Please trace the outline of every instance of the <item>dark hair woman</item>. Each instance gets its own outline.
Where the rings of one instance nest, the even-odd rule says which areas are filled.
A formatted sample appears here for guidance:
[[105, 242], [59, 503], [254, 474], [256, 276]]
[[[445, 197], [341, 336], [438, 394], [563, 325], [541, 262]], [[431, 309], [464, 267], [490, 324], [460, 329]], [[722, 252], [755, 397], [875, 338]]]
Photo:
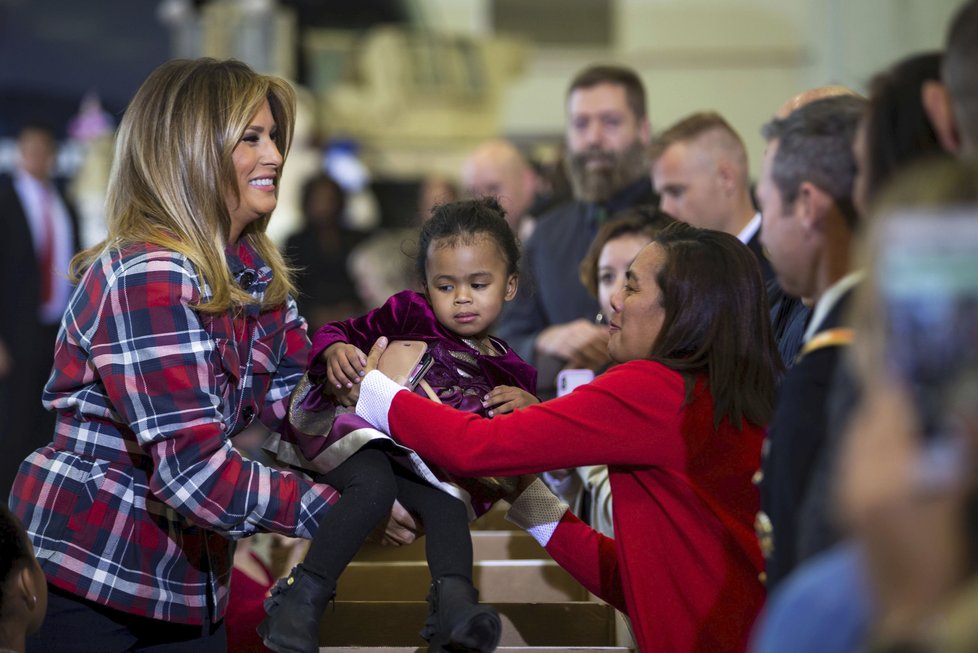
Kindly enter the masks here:
[[[381, 374], [370, 370], [361, 384], [357, 413], [422, 455], [455, 473], [471, 475], [516, 475], [584, 465], [608, 464], [614, 496], [615, 540], [603, 537], [578, 520], [538, 480], [528, 485], [513, 503], [510, 518], [529, 530], [586, 588], [630, 615], [641, 651], [743, 651], [765, 593], [758, 576], [764, 565], [752, 527], [759, 497], [750, 480], [759, 463], [763, 429], [773, 410], [777, 355], [770, 331], [764, 285], [753, 254], [732, 236], [679, 223], [662, 230], [629, 267], [625, 286], [612, 299], [609, 351], [617, 366], [567, 396], [486, 420], [418, 399]], [[371, 359], [378, 358], [384, 341], [373, 349]], [[440, 423], [437, 433], [425, 426]]]

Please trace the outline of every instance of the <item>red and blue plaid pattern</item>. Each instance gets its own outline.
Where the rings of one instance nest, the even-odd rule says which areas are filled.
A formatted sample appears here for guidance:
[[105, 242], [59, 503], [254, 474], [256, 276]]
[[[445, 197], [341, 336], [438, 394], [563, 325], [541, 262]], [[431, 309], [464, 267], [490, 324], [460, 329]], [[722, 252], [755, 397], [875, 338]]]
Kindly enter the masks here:
[[[284, 429], [288, 396], [303, 372], [309, 349], [305, 324], [292, 300], [276, 311], [248, 305], [226, 314], [208, 315], [193, 309], [211, 292], [184, 255], [142, 243], [105, 252], [86, 273], [71, 299], [58, 336], [53, 370], [44, 394], [45, 405], [59, 414], [52, 444], [33, 453], [22, 465], [9, 502], [31, 536], [38, 558], [52, 584], [112, 608], [161, 620], [196, 624], [225, 614], [231, 570], [232, 539], [265, 530], [309, 538], [337, 495], [333, 489], [245, 459], [232, 448], [231, 438], [257, 418], [274, 431]], [[270, 281], [271, 270], [243, 245], [227, 257], [232, 275], [259, 299]]]

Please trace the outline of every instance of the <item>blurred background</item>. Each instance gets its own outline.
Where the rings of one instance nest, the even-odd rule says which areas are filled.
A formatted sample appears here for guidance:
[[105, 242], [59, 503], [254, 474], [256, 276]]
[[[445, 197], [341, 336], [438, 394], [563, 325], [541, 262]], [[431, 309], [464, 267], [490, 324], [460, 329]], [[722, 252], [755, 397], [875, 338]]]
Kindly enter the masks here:
[[[475, 144], [498, 135], [512, 139], [541, 167], [558, 162], [564, 122], [564, 93], [572, 75], [591, 62], [617, 62], [635, 67], [646, 83], [653, 129], [660, 129], [692, 111], [707, 109], [720, 111], [745, 138], [756, 176], [763, 143], [758, 130], [781, 102], [801, 89], [832, 82], [863, 90], [871, 74], [907, 53], [942, 46], [944, 29], [959, 0], [413, 0], [86, 0], [0, 0], [0, 173], [12, 169], [16, 156], [13, 138], [24, 121], [41, 121], [53, 127], [60, 138], [59, 175], [73, 180], [82, 213], [97, 213], [110, 158], [111, 131], [138, 85], [155, 66], [171, 57], [239, 57], [256, 69], [290, 78], [302, 89], [298, 142], [287, 167], [281, 205], [271, 228], [279, 241], [299, 226], [298, 186], [323, 166], [350, 191], [368, 190], [369, 201], [351, 213], [366, 226], [410, 224], [416, 214], [419, 183], [429, 177], [457, 178], [462, 161]], [[99, 236], [97, 226], [91, 226], [85, 244]]]

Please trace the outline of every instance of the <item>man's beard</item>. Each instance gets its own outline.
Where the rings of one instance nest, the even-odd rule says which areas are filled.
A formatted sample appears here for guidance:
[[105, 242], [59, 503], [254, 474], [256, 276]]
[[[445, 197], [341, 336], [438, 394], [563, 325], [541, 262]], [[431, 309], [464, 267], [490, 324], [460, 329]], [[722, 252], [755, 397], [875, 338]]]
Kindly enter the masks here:
[[[650, 171], [645, 149], [642, 143], [636, 140], [622, 153], [596, 149], [591, 149], [576, 153], [566, 152], [564, 160], [575, 198], [581, 201], [602, 202], [607, 200], [619, 191]], [[587, 164], [595, 159], [603, 161], [605, 166], [590, 169]]]

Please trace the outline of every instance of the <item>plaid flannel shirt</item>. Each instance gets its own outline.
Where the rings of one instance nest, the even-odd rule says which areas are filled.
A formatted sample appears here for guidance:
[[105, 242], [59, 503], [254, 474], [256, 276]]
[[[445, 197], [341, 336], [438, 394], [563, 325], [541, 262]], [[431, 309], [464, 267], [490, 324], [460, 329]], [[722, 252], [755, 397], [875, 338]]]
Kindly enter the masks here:
[[[144, 243], [106, 252], [88, 269], [71, 300], [58, 335], [53, 370], [43, 396], [45, 406], [58, 412], [53, 442], [29, 456], [22, 464], [9, 503], [28, 531], [50, 583], [93, 601], [130, 613], [167, 621], [196, 624], [225, 615], [234, 539], [263, 530], [309, 538], [337, 495], [333, 489], [244, 459], [232, 448], [231, 438], [257, 418], [274, 431], [287, 428], [286, 411], [289, 394], [303, 373], [309, 349], [306, 327], [291, 297], [285, 307], [265, 312], [254, 304], [220, 315], [208, 315], [191, 308], [211, 292], [184, 255]], [[269, 283], [271, 270], [244, 244], [227, 256], [234, 279], [259, 299]]]

